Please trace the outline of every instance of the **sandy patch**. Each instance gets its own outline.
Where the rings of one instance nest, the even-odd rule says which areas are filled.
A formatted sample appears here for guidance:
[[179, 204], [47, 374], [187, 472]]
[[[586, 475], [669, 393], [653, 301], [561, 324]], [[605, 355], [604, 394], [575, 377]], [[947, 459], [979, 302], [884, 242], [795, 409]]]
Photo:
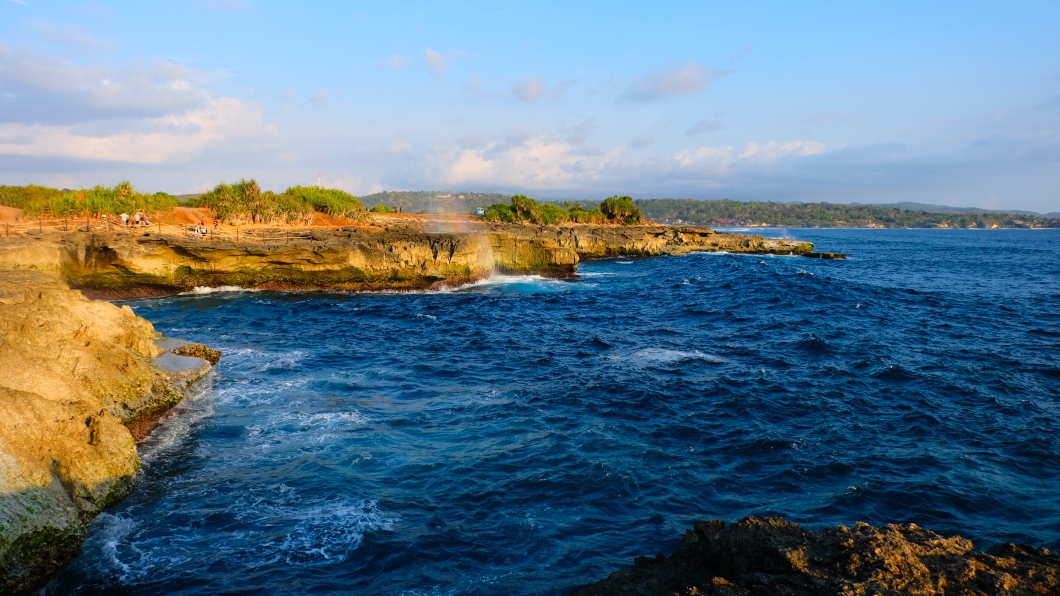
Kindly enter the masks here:
[[5, 206], [0, 206], [0, 223], [15, 223], [17, 218], [21, 223], [22, 210], [16, 208]]
[[152, 223], [173, 224], [197, 224], [204, 220], [207, 225], [212, 225], [215, 215], [212, 209], [207, 208], [177, 207], [170, 211], [159, 213], [152, 219]]

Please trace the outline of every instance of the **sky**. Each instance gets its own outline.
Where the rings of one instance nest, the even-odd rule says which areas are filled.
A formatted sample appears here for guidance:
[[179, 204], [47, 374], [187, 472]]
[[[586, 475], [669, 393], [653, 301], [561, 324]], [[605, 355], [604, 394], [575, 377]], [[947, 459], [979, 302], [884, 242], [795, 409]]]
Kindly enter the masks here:
[[539, 198], [601, 199], [607, 196], [884, 203], [902, 201], [1049, 212], [1060, 210], [1060, 2], [882, 2], [664, 2], [270, 2], [262, 0], [205, 0], [134, 2], [0, 0], [0, 184], [34, 183], [71, 188], [130, 180], [138, 189], [179, 194], [205, 191], [219, 183], [254, 177], [267, 190], [318, 182], [360, 195], [383, 190], [444, 190], [520, 192]]

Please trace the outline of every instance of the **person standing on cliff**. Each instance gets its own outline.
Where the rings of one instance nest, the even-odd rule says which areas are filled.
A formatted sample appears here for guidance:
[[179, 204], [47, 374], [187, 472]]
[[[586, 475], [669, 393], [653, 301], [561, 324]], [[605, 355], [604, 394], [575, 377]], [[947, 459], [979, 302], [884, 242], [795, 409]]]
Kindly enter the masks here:
[[129, 220], [129, 216], [127, 213], [123, 212], [120, 215], [122, 222], [123, 227], [128, 227]]

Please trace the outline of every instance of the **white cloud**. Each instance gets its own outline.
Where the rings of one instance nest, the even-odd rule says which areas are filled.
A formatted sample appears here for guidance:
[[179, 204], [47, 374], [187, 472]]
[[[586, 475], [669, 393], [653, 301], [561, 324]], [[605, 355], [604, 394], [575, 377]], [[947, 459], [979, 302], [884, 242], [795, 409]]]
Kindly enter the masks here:
[[85, 66], [25, 49], [16, 49], [0, 44], [0, 85], [5, 91], [0, 102], [0, 154], [44, 158], [141, 163], [185, 162], [207, 148], [221, 145], [237, 139], [265, 139], [275, 135], [275, 131], [264, 123], [261, 106], [229, 97], [214, 97], [195, 81], [210, 77], [181, 65], [162, 61], [149, 65], [133, 64], [119, 70], [100, 65]]
[[548, 89], [547, 85], [544, 79], [539, 77], [522, 80], [513, 87], [511, 91], [512, 96], [522, 101], [529, 103], [535, 103], [541, 98], [546, 96], [552, 99], [558, 99], [571, 87], [577, 84], [577, 80], [573, 79], [561, 81], [552, 89]]
[[387, 149], [388, 152], [394, 154], [404, 154], [412, 151], [413, 147], [409, 142], [402, 139], [395, 138], [390, 144]]
[[407, 67], [411, 64], [411, 60], [403, 55], [396, 54], [386, 60], [376, 62], [375, 65], [382, 68], [397, 70], [401, 70]]
[[234, 139], [275, 134], [275, 130], [263, 123], [261, 106], [245, 103], [230, 97], [210, 98], [203, 108], [136, 122], [134, 128], [93, 134], [80, 131], [80, 125], [65, 126], [12, 123], [0, 124], [0, 154], [40, 157], [54, 157], [84, 160], [159, 164], [174, 161], [185, 162], [209, 147]]
[[26, 23], [32, 29], [36, 29], [49, 41], [60, 44], [80, 46], [88, 48], [101, 49], [110, 49], [113, 44], [110, 39], [98, 38], [72, 27], [67, 27], [59, 29], [44, 21], [37, 19], [32, 19]]
[[517, 98], [528, 103], [534, 103], [538, 101], [544, 92], [544, 80], [540, 77], [523, 80], [515, 85], [512, 89], [512, 94]]
[[624, 92], [623, 97], [628, 100], [641, 102], [652, 101], [668, 95], [695, 94], [706, 90], [719, 77], [726, 73], [722, 71], [698, 65], [693, 60], [685, 64], [666, 68], [650, 73], [644, 77], [630, 84]]
[[[724, 146], [683, 149], [663, 158], [640, 152], [629, 153], [622, 144], [606, 149], [582, 146], [542, 131], [529, 131], [491, 140], [448, 141], [437, 144], [401, 177], [390, 181], [395, 185], [414, 187], [461, 187], [518, 189], [533, 191], [587, 193], [606, 193], [620, 189], [625, 193], [667, 192], [676, 185], [685, 188], [711, 189], [733, 184], [744, 177], [760, 176], [787, 168], [789, 162], [814, 156], [827, 151], [824, 145], [810, 141], [749, 143], [741, 147]], [[646, 137], [629, 142], [630, 147], [643, 146], [653, 141]]]
[[311, 102], [320, 107], [324, 107], [329, 105], [329, 98], [335, 94], [332, 90], [321, 89], [314, 93], [310, 98]]
[[158, 61], [149, 64], [133, 63], [121, 69], [115, 69], [100, 65], [81, 65], [47, 54], [0, 44], [0, 87], [4, 92], [0, 99], [0, 122], [66, 122], [103, 118], [129, 118], [158, 116], [205, 105], [209, 96], [200, 86], [203, 81], [216, 78], [217, 74], [198, 71], [166, 61]]
[[719, 120], [711, 119], [704, 119], [694, 124], [688, 129], [686, 131], [685, 135], [693, 135], [720, 130], [724, 128], [724, 126]]
[[439, 80], [444, 80], [448, 69], [448, 65], [441, 53], [430, 48], [424, 49], [424, 57], [427, 64], [428, 72], [434, 77]]

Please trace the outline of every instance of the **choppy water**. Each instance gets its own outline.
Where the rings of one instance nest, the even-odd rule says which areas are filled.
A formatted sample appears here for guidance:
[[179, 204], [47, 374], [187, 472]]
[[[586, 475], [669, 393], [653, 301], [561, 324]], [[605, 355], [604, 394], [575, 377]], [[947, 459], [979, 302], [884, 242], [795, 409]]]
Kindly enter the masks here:
[[189, 413], [169, 419], [147, 446], [137, 493], [97, 519], [80, 559], [50, 585], [49, 594], [363, 593], [368, 594], [562, 594], [625, 565], [636, 555], [673, 550], [684, 528], [696, 519], [778, 514], [812, 527], [863, 520], [875, 524], [908, 521], [974, 539], [980, 548], [1011, 540], [1060, 548], [1060, 231], [797, 230], [789, 233], [852, 256], [845, 262], [716, 254], [584, 262], [577, 282], [509, 277], [448, 293], [351, 295], [219, 292], [136, 302], [133, 308], [170, 336], [202, 341], [225, 351], [210, 392], [188, 404]]

